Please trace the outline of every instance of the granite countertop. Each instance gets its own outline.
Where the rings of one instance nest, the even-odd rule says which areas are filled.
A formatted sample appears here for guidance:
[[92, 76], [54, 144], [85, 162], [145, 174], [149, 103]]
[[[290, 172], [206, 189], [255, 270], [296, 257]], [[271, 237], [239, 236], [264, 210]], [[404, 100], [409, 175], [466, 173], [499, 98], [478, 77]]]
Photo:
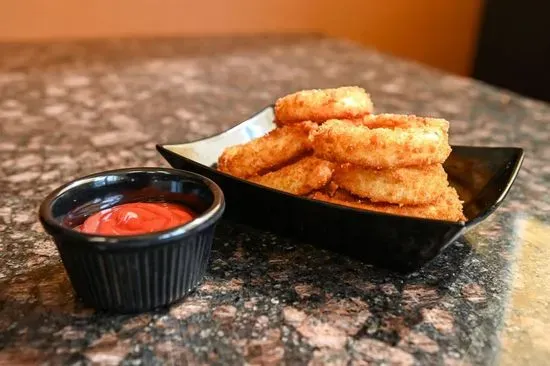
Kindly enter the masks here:
[[[550, 106], [470, 81], [391, 58], [348, 42], [316, 36], [289, 35], [228, 38], [141, 40], [36, 45], [0, 44], [0, 320], [0, 365], [43, 364], [298, 364], [473, 365], [482, 364], [539, 365], [549, 361], [550, 351], [546, 333], [550, 320], [547, 310], [550, 300], [549, 197], [550, 164]], [[527, 159], [505, 203], [494, 214], [447, 249], [435, 262], [408, 277], [382, 271], [345, 257], [253, 229], [220, 224], [206, 280], [195, 293], [173, 307], [139, 315], [104, 315], [83, 307], [74, 296], [54, 245], [37, 221], [37, 207], [46, 194], [68, 180], [96, 171], [131, 166], [168, 166], [155, 151], [154, 143], [192, 140], [226, 130], [272, 102], [276, 97], [299, 89], [359, 84], [371, 93], [377, 111], [399, 112], [446, 117], [451, 121], [451, 144], [524, 147]]]

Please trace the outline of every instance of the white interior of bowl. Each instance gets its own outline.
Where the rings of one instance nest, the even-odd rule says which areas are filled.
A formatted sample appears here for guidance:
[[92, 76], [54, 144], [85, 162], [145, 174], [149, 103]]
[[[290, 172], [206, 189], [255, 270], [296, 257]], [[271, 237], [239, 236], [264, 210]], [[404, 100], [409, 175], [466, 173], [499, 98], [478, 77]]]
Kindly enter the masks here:
[[197, 141], [183, 144], [171, 145], [164, 145], [165, 148], [194, 161], [210, 167], [217, 163], [219, 157], [226, 147], [246, 143], [254, 139], [264, 135], [275, 128], [273, 108], [270, 107], [263, 110], [259, 113], [246, 121], [220, 134]]

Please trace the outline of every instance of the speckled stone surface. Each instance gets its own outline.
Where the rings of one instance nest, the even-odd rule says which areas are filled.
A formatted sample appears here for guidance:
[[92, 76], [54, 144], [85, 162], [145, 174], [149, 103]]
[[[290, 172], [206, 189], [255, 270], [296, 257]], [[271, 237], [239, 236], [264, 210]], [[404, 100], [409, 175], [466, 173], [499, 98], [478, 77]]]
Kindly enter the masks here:
[[[527, 276], [515, 262], [525, 246], [544, 265], [536, 254], [548, 243], [550, 162], [550, 106], [378, 54], [346, 42], [314, 36], [263, 37], [158, 40], [36, 45], [0, 45], [0, 278], [0, 364], [123, 364], [128, 365], [183, 364], [478, 365], [502, 361], [501, 336], [527, 335], [533, 326], [548, 328], [531, 306], [517, 305], [512, 298], [518, 273]], [[303, 88], [351, 85], [363, 86], [371, 93], [377, 111], [410, 113], [445, 117], [451, 121], [451, 142], [457, 144], [523, 147], [527, 153], [523, 168], [505, 203], [498, 211], [450, 247], [437, 260], [419, 272], [406, 277], [384, 272], [347, 258], [249, 228], [219, 225], [207, 278], [194, 294], [170, 308], [136, 316], [104, 315], [83, 307], [74, 296], [54, 246], [37, 221], [36, 209], [46, 194], [66, 181], [95, 171], [130, 166], [167, 166], [154, 149], [154, 143], [188, 141], [220, 132], [242, 121], [281, 95]], [[550, 352], [547, 342], [525, 342], [526, 364], [548, 359]], [[544, 309], [550, 299], [538, 290], [535, 302]], [[548, 273], [531, 269], [538, 282], [549, 282]], [[535, 279], [523, 278], [522, 292]], [[527, 324], [525, 319], [539, 319], [539, 324]]]

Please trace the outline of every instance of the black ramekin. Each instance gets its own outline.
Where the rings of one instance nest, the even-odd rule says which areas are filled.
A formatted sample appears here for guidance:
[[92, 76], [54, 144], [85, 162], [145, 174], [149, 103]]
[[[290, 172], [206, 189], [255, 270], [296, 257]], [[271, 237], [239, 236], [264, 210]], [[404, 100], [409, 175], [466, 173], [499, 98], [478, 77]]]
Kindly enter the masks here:
[[[213, 181], [197, 174], [181, 170], [158, 168], [132, 168], [102, 172], [77, 179], [55, 190], [46, 197], [39, 209], [39, 218], [46, 231], [52, 236], [74, 289], [84, 304], [98, 310], [121, 312], [140, 312], [167, 305], [179, 300], [196, 288], [203, 278], [209, 260], [215, 227], [225, 208], [224, 196], [221, 190]], [[86, 234], [74, 229], [93, 213], [119, 204], [139, 201], [160, 201], [180, 203], [193, 209], [198, 215], [194, 220], [184, 225], [150, 234], [129, 236], [103, 236]]]

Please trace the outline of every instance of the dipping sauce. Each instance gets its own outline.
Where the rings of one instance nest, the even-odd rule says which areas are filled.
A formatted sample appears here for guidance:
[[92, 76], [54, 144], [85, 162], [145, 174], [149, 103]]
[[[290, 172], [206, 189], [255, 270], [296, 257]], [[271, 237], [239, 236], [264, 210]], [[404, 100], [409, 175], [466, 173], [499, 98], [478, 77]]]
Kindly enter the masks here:
[[87, 218], [82, 225], [75, 228], [84, 233], [104, 235], [139, 235], [168, 229], [185, 224], [191, 221], [195, 218], [195, 214], [189, 209], [183, 206], [171, 203], [155, 202], [140, 202], [136, 203], [127, 203], [103, 210]]

